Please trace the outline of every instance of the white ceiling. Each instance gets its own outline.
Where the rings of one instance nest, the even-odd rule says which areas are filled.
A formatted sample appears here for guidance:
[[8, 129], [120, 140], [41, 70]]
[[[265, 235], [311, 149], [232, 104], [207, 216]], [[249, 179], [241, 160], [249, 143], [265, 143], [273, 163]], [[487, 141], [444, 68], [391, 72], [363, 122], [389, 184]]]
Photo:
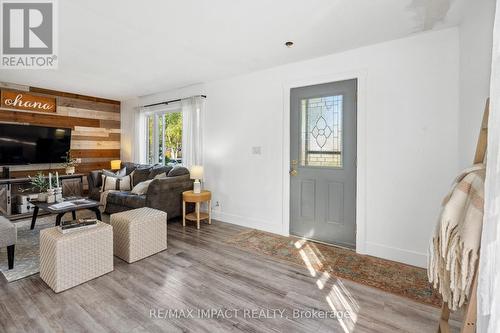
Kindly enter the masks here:
[[[459, 24], [462, 12], [462, 0], [230, 0], [151, 0], [147, 1], [127, 0], [59, 0], [59, 68], [55, 70], [0, 70], [0, 81], [15, 83], [122, 100], [131, 97], [144, 95], [315, 57], [398, 38], [426, 30], [443, 28]], [[289, 39], [297, 45], [289, 50], [282, 45]]]

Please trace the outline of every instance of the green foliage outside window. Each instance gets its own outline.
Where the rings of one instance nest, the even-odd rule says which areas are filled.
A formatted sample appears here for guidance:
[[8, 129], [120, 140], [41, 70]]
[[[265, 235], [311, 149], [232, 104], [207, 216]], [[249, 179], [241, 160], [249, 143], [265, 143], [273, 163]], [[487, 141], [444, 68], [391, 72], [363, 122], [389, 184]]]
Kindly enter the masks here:
[[[147, 130], [148, 134], [147, 139], [147, 161], [151, 164], [155, 162], [155, 154], [157, 154], [159, 163], [166, 164], [173, 162], [175, 163], [182, 158], [182, 112], [175, 112], [173, 113], [169, 113], [157, 115], [151, 115], [147, 117]], [[155, 147], [154, 135], [157, 135], [157, 147]], [[157, 117], [157, 127], [155, 132], [155, 117]]]
[[165, 151], [164, 155], [167, 163], [167, 160], [175, 160], [181, 158], [182, 132], [182, 115], [179, 111], [175, 113], [171, 113], [165, 114], [164, 118], [165, 124]]

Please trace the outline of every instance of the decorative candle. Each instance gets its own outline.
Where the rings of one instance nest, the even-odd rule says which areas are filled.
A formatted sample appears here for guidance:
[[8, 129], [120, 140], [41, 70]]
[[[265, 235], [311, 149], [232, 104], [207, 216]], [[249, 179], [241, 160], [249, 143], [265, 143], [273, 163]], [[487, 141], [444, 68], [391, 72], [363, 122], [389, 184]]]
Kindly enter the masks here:
[[49, 189], [52, 189], [52, 175], [49, 171]]
[[57, 170], [56, 173], [56, 188], [59, 188], [59, 178]]

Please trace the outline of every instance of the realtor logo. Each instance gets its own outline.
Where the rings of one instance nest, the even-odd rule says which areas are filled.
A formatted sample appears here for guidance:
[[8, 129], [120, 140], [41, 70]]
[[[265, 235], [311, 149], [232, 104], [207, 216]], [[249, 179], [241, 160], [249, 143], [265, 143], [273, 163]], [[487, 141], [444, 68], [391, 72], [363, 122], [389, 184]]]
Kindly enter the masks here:
[[29, 2], [10, 0], [0, 0], [1, 16], [2, 20], [1, 29], [1, 68], [26, 69], [38, 69], [57, 68], [57, 60], [56, 49], [57, 43], [56, 34], [56, 21], [55, 0], [33, 0]]

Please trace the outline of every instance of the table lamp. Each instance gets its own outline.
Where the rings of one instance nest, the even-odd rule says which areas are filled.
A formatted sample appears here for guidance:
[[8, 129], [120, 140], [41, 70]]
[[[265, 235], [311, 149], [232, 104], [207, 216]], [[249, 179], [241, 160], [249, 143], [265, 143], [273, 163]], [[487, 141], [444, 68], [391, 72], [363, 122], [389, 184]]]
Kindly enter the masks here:
[[203, 179], [203, 166], [200, 166], [196, 165], [191, 167], [190, 174], [190, 178], [195, 180], [193, 188], [193, 193], [197, 193], [197, 194], [201, 193], [201, 184], [200, 180]]
[[121, 160], [111, 160], [111, 169], [114, 170], [119, 170], [121, 165]]

